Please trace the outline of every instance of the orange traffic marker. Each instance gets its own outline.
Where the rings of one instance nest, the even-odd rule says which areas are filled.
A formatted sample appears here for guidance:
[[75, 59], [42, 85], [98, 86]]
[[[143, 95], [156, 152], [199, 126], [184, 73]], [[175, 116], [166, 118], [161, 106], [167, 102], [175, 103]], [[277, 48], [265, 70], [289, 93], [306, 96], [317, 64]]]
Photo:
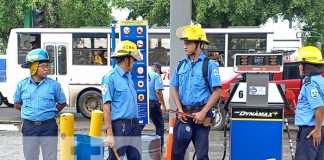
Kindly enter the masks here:
[[171, 160], [172, 142], [173, 144], [173, 128], [175, 124], [176, 120], [176, 118], [172, 118], [170, 121], [169, 125], [170, 125], [168, 138], [167, 139], [167, 144], [166, 151], [164, 156], [164, 160]]

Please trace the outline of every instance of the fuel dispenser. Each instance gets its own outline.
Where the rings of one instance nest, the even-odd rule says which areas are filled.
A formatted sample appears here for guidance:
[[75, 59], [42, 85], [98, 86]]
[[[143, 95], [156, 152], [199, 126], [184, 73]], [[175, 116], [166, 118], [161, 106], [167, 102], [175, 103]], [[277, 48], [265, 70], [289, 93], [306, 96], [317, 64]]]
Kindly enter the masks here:
[[233, 94], [230, 102], [231, 106], [230, 141], [230, 160], [281, 160], [282, 158], [283, 129], [284, 107], [285, 100], [283, 87], [274, 83], [269, 83], [269, 79], [270, 73], [282, 72], [283, 68], [283, 56], [280, 54], [236, 54], [234, 58], [234, 71], [238, 73], [244, 73], [246, 77], [246, 82], [237, 83], [235, 87], [232, 90]]

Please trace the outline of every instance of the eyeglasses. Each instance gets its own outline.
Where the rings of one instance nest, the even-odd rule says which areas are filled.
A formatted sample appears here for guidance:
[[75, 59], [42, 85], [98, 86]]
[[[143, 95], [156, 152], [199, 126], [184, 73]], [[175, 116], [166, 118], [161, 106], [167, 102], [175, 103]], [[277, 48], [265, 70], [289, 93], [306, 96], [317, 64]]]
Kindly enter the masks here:
[[47, 65], [39, 65], [38, 68], [42, 68], [43, 70], [48, 69], [50, 69], [50, 67], [47, 63]]

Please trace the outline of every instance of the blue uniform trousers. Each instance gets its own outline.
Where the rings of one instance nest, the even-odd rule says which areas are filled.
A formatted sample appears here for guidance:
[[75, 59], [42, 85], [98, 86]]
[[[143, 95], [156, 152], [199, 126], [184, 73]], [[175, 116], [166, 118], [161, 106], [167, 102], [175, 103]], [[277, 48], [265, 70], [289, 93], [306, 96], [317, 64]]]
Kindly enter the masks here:
[[[199, 150], [196, 154], [197, 160], [209, 160], [208, 156], [209, 140], [209, 135], [210, 127], [206, 127], [201, 124], [196, 124], [194, 123], [192, 118], [187, 118], [187, 122], [191, 127], [192, 131], [192, 135], [190, 139], [188, 141], [184, 141], [181, 137], [178, 137], [178, 128], [180, 123], [183, 123], [178, 120], [176, 122], [174, 126], [173, 133], [172, 155], [172, 160], [184, 160], [185, 153], [189, 145], [191, 140], [192, 140], [195, 150]], [[211, 110], [207, 112], [206, 117], [212, 117], [212, 113]], [[199, 112], [199, 110], [195, 110], [191, 111], [185, 111], [183, 112], [190, 113]]]
[[[121, 120], [118, 120], [112, 121], [112, 129], [114, 137], [115, 143], [115, 148], [117, 151], [118, 155], [122, 158], [126, 155], [128, 160], [141, 160], [141, 129], [139, 124], [138, 119], [125, 119]], [[117, 160], [112, 150], [109, 147], [109, 155], [108, 160]]]
[[321, 141], [320, 145], [316, 146], [313, 145], [313, 141], [312, 137], [308, 138], [307, 139], [307, 135], [315, 128], [312, 126], [300, 126], [297, 134], [296, 143], [296, 147], [295, 160], [324, 160], [324, 127], [322, 127], [322, 132]]
[[46, 121], [32, 121], [24, 120], [22, 128], [23, 140], [23, 146], [24, 156], [26, 160], [38, 160], [39, 158], [39, 150], [41, 146], [42, 154], [43, 158], [49, 160], [57, 160], [57, 154], [58, 132], [58, 127], [55, 119], [54, 118]]
[[149, 107], [150, 111], [149, 114], [150, 118], [155, 126], [156, 130], [156, 135], [159, 135], [161, 138], [161, 151], [162, 151], [164, 143], [164, 122], [162, 114], [162, 111], [160, 107], [162, 105], [157, 101], [151, 101], [150, 99], [149, 103]]

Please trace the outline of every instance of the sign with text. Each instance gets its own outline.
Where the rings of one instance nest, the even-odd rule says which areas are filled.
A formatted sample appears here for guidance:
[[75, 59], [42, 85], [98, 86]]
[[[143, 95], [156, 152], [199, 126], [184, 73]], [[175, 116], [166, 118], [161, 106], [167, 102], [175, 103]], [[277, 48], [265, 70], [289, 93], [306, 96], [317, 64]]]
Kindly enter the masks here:
[[127, 20], [123, 20], [119, 22], [120, 26], [120, 30], [119, 35], [121, 41], [126, 40], [128, 40], [134, 42], [143, 55], [143, 60], [141, 61], [136, 61], [134, 66], [132, 70], [132, 77], [137, 93], [138, 110], [139, 118], [139, 122], [142, 124], [148, 124], [149, 120], [148, 111], [149, 113], [148, 106], [148, 83], [147, 79], [148, 53], [148, 25], [147, 21], [143, 20], [144, 21]]

